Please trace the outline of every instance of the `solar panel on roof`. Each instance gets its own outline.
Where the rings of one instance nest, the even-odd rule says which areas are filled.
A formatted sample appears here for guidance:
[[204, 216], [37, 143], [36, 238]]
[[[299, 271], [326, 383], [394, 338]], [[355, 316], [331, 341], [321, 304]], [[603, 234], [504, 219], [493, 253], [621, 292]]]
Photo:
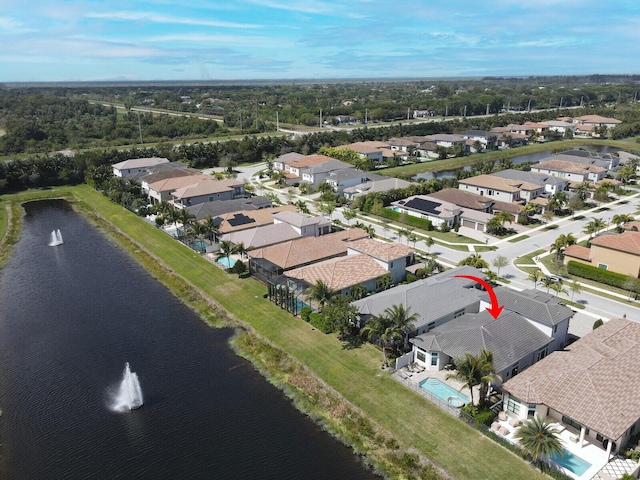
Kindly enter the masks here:
[[228, 220], [229, 225], [233, 226], [233, 227], [255, 222], [256, 220], [252, 218], [240, 213], [241, 214], [234, 214], [234, 217]]
[[428, 213], [437, 214], [439, 213], [438, 207], [442, 204], [420, 198], [413, 198], [405, 204], [405, 206]]

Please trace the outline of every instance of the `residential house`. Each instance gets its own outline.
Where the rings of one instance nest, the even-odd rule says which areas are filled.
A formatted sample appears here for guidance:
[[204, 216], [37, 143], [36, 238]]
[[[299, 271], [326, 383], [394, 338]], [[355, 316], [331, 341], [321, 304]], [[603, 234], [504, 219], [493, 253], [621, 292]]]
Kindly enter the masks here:
[[437, 146], [445, 148], [450, 148], [455, 145], [459, 145], [464, 146], [466, 140], [464, 136], [456, 134], [436, 134], [432, 135], [425, 136], [425, 141], [435, 143]]
[[[469, 210], [474, 210], [479, 212], [492, 213], [500, 211], [506, 211], [514, 215], [518, 214], [522, 206], [522, 203], [515, 203], [505, 202], [463, 190], [450, 188], [452, 189], [445, 189], [432, 193], [427, 196], [457, 205], [462, 208], [461, 219], [467, 214]], [[464, 225], [464, 221], [460, 224]]]
[[412, 264], [414, 260], [414, 251], [407, 246], [394, 242], [390, 243], [367, 238], [363, 238], [348, 243], [347, 248], [347, 255], [354, 255], [365, 254], [373, 259], [387, 271], [391, 276], [394, 284], [404, 281], [406, 277], [406, 267]]
[[255, 210], [245, 210], [228, 212], [215, 217], [216, 225], [217, 223], [221, 234], [230, 233], [257, 227], [270, 225], [276, 223], [274, 218], [278, 213], [289, 211], [294, 212], [298, 209], [293, 205], [283, 205]]
[[318, 164], [312, 165], [306, 168], [301, 168], [302, 173], [301, 180], [312, 185], [317, 188], [320, 184], [328, 178], [332, 172], [340, 170], [355, 169], [354, 165], [331, 159], [332, 160]]
[[305, 156], [301, 154], [296, 152], [290, 152], [277, 157], [273, 162], [273, 169], [277, 171], [281, 171], [285, 172], [286, 170], [285, 165], [292, 161], [297, 160]]
[[605, 233], [591, 239], [589, 248], [577, 245], [571, 245], [565, 249], [564, 254], [566, 263], [571, 260], [636, 278], [640, 277], [640, 231], [628, 230], [619, 234]]
[[475, 268], [466, 266], [455, 268], [439, 274], [407, 284], [399, 285], [395, 287], [358, 300], [352, 303], [356, 308], [360, 317], [360, 322], [364, 324], [373, 316], [379, 316], [394, 305], [401, 305], [410, 313], [419, 315], [414, 323], [415, 330], [407, 333], [409, 337], [427, 332], [466, 313], [477, 313], [480, 307], [481, 287], [477, 282], [464, 278], [457, 278], [456, 275], [471, 275], [486, 279], [485, 275]]
[[288, 278], [303, 282], [307, 287], [315, 284], [321, 279], [329, 288], [345, 296], [349, 294], [352, 286], [363, 285], [366, 293], [374, 291], [380, 287], [378, 280], [389, 272], [373, 258], [365, 254], [354, 254], [322, 261], [285, 272], [284, 276]]
[[588, 181], [596, 183], [604, 179], [606, 171], [606, 169], [595, 165], [588, 165], [577, 162], [572, 162], [561, 160], [552, 159], [537, 163], [531, 166], [531, 171], [537, 173], [541, 173], [555, 176], [566, 179], [570, 182], [580, 183]]
[[605, 126], [609, 128], [613, 128], [617, 126], [623, 122], [614, 118], [605, 117], [598, 115], [583, 115], [585, 116], [575, 117], [573, 120], [575, 124], [580, 125], [584, 125], [601, 127]]
[[597, 152], [575, 149], [573, 150], [568, 150], [558, 154], [556, 154], [548, 159], [552, 159], [575, 162], [587, 165], [595, 165], [610, 170], [618, 166], [620, 161], [619, 157], [608, 154], [601, 155]]
[[391, 203], [391, 207], [394, 211], [430, 220], [435, 227], [440, 227], [443, 223], [452, 228], [459, 223], [459, 217], [461, 213], [460, 207], [454, 204], [429, 197], [425, 195], [415, 195]]
[[462, 136], [464, 139], [474, 141], [472, 142], [478, 141], [483, 144], [484, 148], [491, 144], [495, 145], [496, 135], [484, 130], [466, 130], [464, 131], [456, 132], [456, 135]]
[[279, 157], [278, 161], [274, 161], [274, 170], [279, 170], [284, 172], [287, 177], [289, 183], [304, 181], [317, 187], [331, 172], [342, 169], [353, 169], [355, 166], [340, 161], [324, 155], [317, 155], [301, 156], [288, 154], [289, 158]]
[[181, 208], [207, 202], [222, 201], [235, 199], [245, 195], [244, 182], [232, 178], [220, 180], [216, 180], [210, 177], [208, 179], [199, 181], [176, 189], [175, 191], [171, 192], [172, 202], [174, 205]]
[[167, 178], [148, 184], [148, 195], [150, 203], [155, 204], [161, 203], [162, 201], [168, 202], [172, 200], [172, 193], [178, 189], [192, 185], [202, 181], [209, 181], [214, 179], [211, 176], [202, 174], [196, 175], [183, 175], [183, 176]]
[[404, 138], [395, 138], [395, 137], [388, 140], [388, 144], [391, 150], [395, 151], [399, 151], [408, 152], [413, 147], [417, 147], [417, 143], [411, 140]]
[[351, 228], [319, 237], [302, 237], [248, 252], [250, 270], [253, 275], [264, 281], [272, 280], [290, 270], [332, 258], [347, 255], [347, 245], [351, 241], [368, 238], [367, 232], [358, 228]]
[[389, 178], [384, 176], [349, 168], [333, 171], [326, 177], [325, 182], [330, 185], [339, 196], [344, 196], [345, 189], [368, 182], [372, 182], [378, 180]]
[[492, 173], [491, 175], [507, 179], [525, 182], [538, 185], [543, 188], [543, 194], [553, 195], [557, 192], [569, 190], [569, 180], [548, 174], [544, 174], [512, 169], [508, 169], [498, 172]]
[[521, 365], [523, 369], [539, 360], [540, 353], [547, 350], [552, 338], [540, 331], [524, 318], [515, 312], [503, 311], [496, 319], [485, 310], [478, 313], [466, 313], [412, 339], [414, 362], [423, 366], [428, 370], [439, 371], [451, 364], [458, 358], [464, 358], [467, 353], [478, 356], [482, 350], [492, 351], [494, 371], [501, 379], [513, 376], [513, 365]]
[[187, 207], [188, 211], [195, 216], [197, 222], [210, 216], [214, 218], [229, 213], [244, 211], [259, 210], [259, 209], [272, 207], [273, 203], [271, 198], [262, 196], [246, 197], [231, 200], [227, 200], [212, 202], [206, 202]]
[[157, 168], [166, 165], [178, 164], [176, 162], [172, 162], [168, 164], [161, 164], [157, 167], [153, 168], [151, 173], [146, 172], [130, 177], [132, 179], [137, 179], [141, 185], [141, 191], [148, 196], [149, 194], [149, 185], [164, 180], [171, 178], [184, 177], [189, 176], [202, 175], [202, 172], [196, 169], [189, 168], [183, 165], [181, 168], [172, 168], [168, 169], [164, 168]]
[[[504, 287], [495, 287], [494, 291], [500, 304], [507, 310], [517, 313], [523, 317], [539, 330], [553, 339], [550, 343], [547, 353], [541, 352], [541, 356], [538, 360], [550, 352], [563, 348], [567, 342], [569, 322], [574, 312], [556, 297], [540, 290], [532, 289], [518, 291]], [[481, 311], [491, 305], [489, 294], [483, 293], [480, 307]], [[514, 365], [516, 371], [524, 369], [524, 365]]]
[[148, 158], [142, 158], [126, 160], [112, 165], [113, 173], [114, 176], [122, 178], [127, 178], [142, 172], [148, 172], [150, 168], [163, 163], [170, 163], [167, 158], [152, 157]]
[[555, 352], [502, 385], [504, 409], [512, 416], [523, 419], [534, 415], [576, 433], [571, 437], [582, 449], [587, 443], [603, 445], [608, 457], [612, 452], [623, 451], [631, 438], [636, 435], [640, 426], [640, 397], [637, 391], [640, 380], [640, 370], [636, 367], [640, 362], [640, 324], [626, 319], [612, 319], [562, 350]]
[[564, 137], [569, 132], [574, 133], [576, 129], [576, 125], [574, 123], [558, 120], [548, 120], [550, 121], [541, 122], [547, 125], [549, 131], [561, 133]]
[[246, 249], [252, 249], [261, 248], [301, 237], [294, 228], [284, 222], [277, 224], [272, 224], [232, 231], [224, 234], [220, 237], [222, 241], [228, 241], [235, 245], [242, 243]]
[[344, 196], [349, 200], [371, 193], [378, 192], [384, 192], [395, 189], [404, 189], [410, 187], [411, 185], [415, 185], [415, 182], [408, 182], [408, 181], [396, 178], [386, 178], [375, 180], [369, 180], [351, 187], [344, 188]]
[[375, 141], [362, 141], [336, 147], [338, 149], [345, 149], [352, 150], [359, 154], [363, 158], [368, 158], [375, 162], [380, 163], [384, 161], [383, 150], [390, 150], [389, 144], [385, 142]]
[[511, 203], [523, 200], [529, 201], [541, 195], [544, 189], [540, 185], [522, 180], [498, 177], [500, 176], [483, 174], [465, 179], [459, 180], [459, 189], [465, 191], [497, 199], [503, 202], [507, 202]]
[[294, 211], [282, 211], [273, 215], [274, 223], [286, 223], [293, 227], [300, 236], [312, 236], [314, 237], [324, 235], [331, 233], [331, 221], [323, 216], [314, 216]]

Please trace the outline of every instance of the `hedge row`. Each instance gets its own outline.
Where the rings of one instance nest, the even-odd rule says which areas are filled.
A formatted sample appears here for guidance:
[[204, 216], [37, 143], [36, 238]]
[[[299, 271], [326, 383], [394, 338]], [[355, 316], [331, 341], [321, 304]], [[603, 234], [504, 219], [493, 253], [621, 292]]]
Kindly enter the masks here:
[[613, 272], [571, 260], [567, 265], [567, 269], [568, 273], [574, 275], [608, 285], [624, 289], [626, 289], [625, 284], [629, 277], [625, 275]]
[[383, 208], [381, 214], [386, 219], [393, 221], [416, 228], [418, 228], [427, 231], [433, 231], [434, 227], [431, 220], [414, 216], [413, 215], [405, 214], [401, 221], [400, 221], [402, 213], [387, 208]]

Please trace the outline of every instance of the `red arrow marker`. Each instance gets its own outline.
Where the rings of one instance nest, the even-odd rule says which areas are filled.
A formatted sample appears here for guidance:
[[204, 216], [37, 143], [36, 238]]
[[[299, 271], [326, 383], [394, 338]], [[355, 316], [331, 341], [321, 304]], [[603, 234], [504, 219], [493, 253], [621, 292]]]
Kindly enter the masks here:
[[465, 278], [476, 282], [481, 284], [487, 291], [490, 297], [491, 303], [491, 307], [486, 309], [496, 320], [500, 314], [504, 307], [505, 306], [499, 306], [498, 303], [497, 297], [492, 287], [487, 282], [480, 278], [473, 276], [461, 275], [457, 275], [454, 277], [461, 278]]

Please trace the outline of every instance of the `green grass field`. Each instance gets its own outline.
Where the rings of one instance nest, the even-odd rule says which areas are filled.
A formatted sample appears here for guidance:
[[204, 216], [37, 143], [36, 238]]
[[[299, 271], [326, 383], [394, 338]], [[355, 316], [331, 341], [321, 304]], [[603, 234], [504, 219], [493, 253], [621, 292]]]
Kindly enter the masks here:
[[372, 420], [391, 433], [406, 447], [412, 447], [458, 479], [494, 479], [506, 471], [510, 480], [545, 478], [522, 460], [397, 382], [380, 369], [382, 358], [380, 351], [368, 344], [354, 349], [345, 349], [335, 336], [322, 334], [305, 322], [286, 313], [263, 297], [267, 287], [250, 278], [241, 279], [223, 272], [189, 249], [120, 207], [86, 185], [18, 195], [9, 198], [17, 200], [37, 197], [41, 194], [65, 196], [69, 192], [76, 196], [81, 208], [89, 208], [138, 244], [141, 251], [152, 252], [167, 267], [206, 294], [238, 320], [308, 367], [310, 371], [360, 409]]

